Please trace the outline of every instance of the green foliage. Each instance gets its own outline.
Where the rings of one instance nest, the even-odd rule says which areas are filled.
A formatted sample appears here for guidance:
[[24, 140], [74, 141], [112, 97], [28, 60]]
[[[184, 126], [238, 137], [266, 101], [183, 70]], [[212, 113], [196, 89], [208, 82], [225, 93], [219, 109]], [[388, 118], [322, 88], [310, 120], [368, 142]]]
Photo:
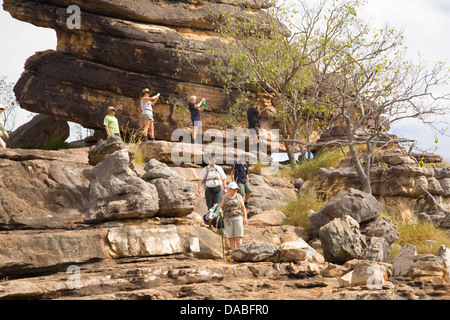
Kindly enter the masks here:
[[320, 199], [319, 198], [316, 193], [311, 191], [303, 193], [294, 200], [288, 203], [286, 206], [278, 208], [278, 209], [286, 214], [286, 218], [282, 224], [297, 226], [309, 231], [311, 226], [310, 220], [308, 217], [310, 210], [318, 211], [326, 202]]
[[418, 254], [430, 253], [436, 255], [441, 245], [445, 245], [447, 248], [450, 247], [450, 239], [443, 229], [441, 229], [433, 224], [422, 221], [415, 223], [395, 221], [397, 228], [400, 235], [398, 240], [395, 243], [402, 246], [408, 243], [412, 245], [416, 246]]
[[277, 174], [291, 179], [301, 178], [305, 180], [309, 180], [313, 182], [317, 180], [317, 173], [320, 168], [324, 168], [335, 167], [339, 165], [340, 161], [344, 159], [345, 157], [341, 150], [337, 149], [331, 150], [324, 150], [318, 154], [312, 159], [306, 159], [302, 161], [298, 164], [293, 167], [289, 168], [284, 168]]
[[45, 150], [54, 150], [67, 149], [71, 148], [70, 144], [64, 141], [60, 138], [53, 138], [53, 136], [50, 140], [50, 141], [44, 143], [42, 149]]

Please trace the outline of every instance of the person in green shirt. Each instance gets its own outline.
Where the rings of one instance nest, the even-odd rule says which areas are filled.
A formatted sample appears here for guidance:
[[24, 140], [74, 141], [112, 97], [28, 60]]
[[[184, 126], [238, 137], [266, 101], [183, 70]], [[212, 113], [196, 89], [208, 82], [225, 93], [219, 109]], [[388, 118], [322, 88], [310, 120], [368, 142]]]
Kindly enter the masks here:
[[104, 124], [103, 122], [108, 137], [112, 135], [116, 135], [116, 136], [120, 137], [120, 133], [118, 121], [116, 117], [115, 116], [116, 109], [114, 107], [110, 106], [109, 108], [108, 106], [108, 115], [106, 115], [104, 119]]
[[[2, 137], [6, 137], [6, 139], [9, 139], [9, 135], [6, 129], [3, 125], [0, 118], [0, 148], [6, 148], [6, 144], [2, 138]], [[0, 106], [0, 116], [7, 108], [1, 105]]]

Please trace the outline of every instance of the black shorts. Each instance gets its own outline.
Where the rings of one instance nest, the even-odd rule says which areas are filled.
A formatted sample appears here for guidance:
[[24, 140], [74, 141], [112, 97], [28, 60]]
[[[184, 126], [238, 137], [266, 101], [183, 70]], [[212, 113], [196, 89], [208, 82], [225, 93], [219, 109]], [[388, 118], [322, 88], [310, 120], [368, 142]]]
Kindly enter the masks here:
[[201, 120], [200, 121], [200, 117], [191, 117], [191, 120], [194, 127], [198, 127]]

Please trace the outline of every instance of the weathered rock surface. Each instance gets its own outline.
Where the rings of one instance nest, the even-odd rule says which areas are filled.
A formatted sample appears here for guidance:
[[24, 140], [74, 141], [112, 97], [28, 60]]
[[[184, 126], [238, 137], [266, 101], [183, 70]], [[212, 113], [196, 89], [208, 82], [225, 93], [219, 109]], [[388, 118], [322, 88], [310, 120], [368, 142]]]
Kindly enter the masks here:
[[367, 260], [381, 262], [388, 262], [389, 258], [390, 251], [389, 250], [389, 245], [387, 241], [383, 238], [376, 237], [372, 237], [369, 242], [364, 254], [364, 259]]
[[85, 222], [96, 222], [132, 218], [149, 218], [155, 215], [159, 209], [159, 202], [158, 193], [154, 185], [147, 183], [136, 175], [129, 167], [130, 160], [128, 151], [123, 149], [106, 156], [104, 160], [95, 167], [84, 170], [84, 174], [90, 181], [90, 206], [85, 217]]
[[411, 267], [409, 274], [413, 280], [417, 279], [429, 278], [435, 277], [442, 278], [445, 276], [446, 268], [445, 263], [443, 257], [430, 254], [420, 254], [413, 257], [413, 264]]
[[277, 226], [281, 225], [286, 217], [286, 215], [282, 212], [278, 210], [268, 210], [253, 216], [247, 221], [251, 225], [264, 227], [265, 226]]
[[108, 139], [98, 141], [98, 143], [90, 148], [88, 156], [89, 164], [94, 166], [98, 164], [103, 161], [106, 156], [120, 150], [125, 150], [128, 152], [129, 162], [129, 167], [133, 169], [134, 167], [134, 159], [135, 155], [133, 150], [129, 148], [127, 144], [126, 144], [119, 138], [115, 136], [110, 136], [106, 138]]
[[[415, 221], [417, 214], [423, 212], [430, 214], [438, 214], [439, 210], [422, 189], [428, 191], [435, 199], [437, 203], [447, 210], [449, 205], [447, 200], [450, 195], [450, 174], [445, 165], [438, 163], [427, 164], [420, 166], [412, 157], [408, 157], [405, 153], [398, 150], [383, 152], [377, 157], [371, 170], [372, 194], [383, 203], [383, 208], [393, 216], [402, 221]], [[342, 187], [346, 189], [362, 187], [355, 169], [345, 164], [334, 168], [321, 168], [318, 173], [321, 188], [325, 190]], [[428, 161], [439, 161], [439, 157], [433, 157], [433, 155], [424, 155]]]
[[365, 235], [367, 241], [372, 237], [379, 237], [384, 238], [389, 245], [393, 244], [399, 237], [399, 232], [398, 232], [395, 224], [391, 220], [386, 217], [379, 217], [376, 219], [360, 225], [360, 229], [361, 233]]
[[363, 257], [367, 245], [359, 230], [359, 223], [349, 215], [346, 215], [341, 218], [337, 218], [328, 223], [320, 228], [319, 235], [325, 259], [330, 262], [334, 263], [341, 264], [353, 259], [359, 259]]
[[10, 138], [8, 140], [8, 147], [13, 148], [21, 146], [30, 148], [40, 148], [53, 141], [65, 141], [70, 135], [70, 129], [67, 121], [59, 120], [52, 116], [44, 115], [37, 115], [30, 121], [17, 128], [14, 132], [10, 134]]
[[[204, 115], [204, 128], [225, 128], [224, 122], [220, 116], [232, 103], [233, 94], [225, 94], [216, 79], [212, 78], [206, 86], [202, 80], [208, 77], [204, 67], [210, 63], [206, 51], [208, 43], [217, 42], [214, 23], [218, 16], [230, 11], [242, 17], [249, 15], [256, 16], [261, 21], [271, 17], [262, 9], [267, 7], [267, 1], [243, 1], [243, 7], [227, 2], [210, 0], [205, 2], [125, 0], [72, 1], [54, 0], [50, 1], [6, 0], [2, 7], [15, 18], [42, 27], [56, 29], [58, 43], [56, 51], [39, 52], [28, 59], [23, 73], [14, 90], [21, 107], [33, 112], [55, 116], [60, 119], [81, 123], [85, 128], [101, 129], [107, 106], [114, 105], [117, 109], [117, 114], [121, 127], [129, 132], [141, 128], [139, 94], [143, 88], [150, 87], [152, 91], [161, 93], [161, 99], [156, 106], [155, 129], [156, 138], [170, 140], [171, 134], [178, 126], [177, 120], [184, 126], [190, 126], [189, 120], [172, 107], [174, 98], [186, 102], [189, 95], [195, 94], [201, 97], [212, 98]], [[80, 7], [81, 23], [75, 28], [69, 27], [67, 9], [71, 4]], [[183, 48], [183, 54], [192, 64], [178, 58], [178, 48]], [[288, 32], [286, 27], [279, 25], [282, 29]]]
[[157, 191], [159, 199], [159, 206], [158, 215], [171, 217], [178, 216], [185, 216], [191, 213], [195, 207], [195, 198], [193, 185], [183, 177], [170, 169], [167, 165], [152, 158], [145, 166], [146, 173], [142, 177], [142, 179], [149, 182], [154, 185]]
[[380, 215], [382, 207], [381, 203], [373, 196], [364, 192], [354, 189], [349, 190], [341, 193], [333, 198], [317, 212], [308, 214], [312, 224], [311, 229], [313, 236], [317, 236], [321, 227], [336, 218], [340, 218], [344, 216], [350, 216], [360, 224], [366, 222], [373, 220]]
[[251, 262], [266, 261], [271, 259], [275, 256], [277, 248], [274, 244], [255, 241], [251, 241], [243, 244], [232, 252], [231, 256], [234, 260], [244, 262]]
[[1, 149], [0, 154], [0, 228], [4, 230], [15, 229], [52, 229], [67, 228], [83, 222], [84, 213], [89, 206], [89, 181], [81, 174], [88, 166], [87, 151], [78, 149], [63, 151], [52, 151], [9, 149]]
[[[111, 177], [132, 177], [152, 186], [128, 167], [129, 159], [127, 150], [119, 150], [109, 155], [93, 168], [88, 165], [88, 149], [50, 151], [0, 149], [0, 208], [3, 220], [0, 226], [0, 299], [131, 299], [325, 299], [450, 299], [449, 286], [445, 281], [448, 268], [447, 254], [444, 248], [437, 259], [432, 256], [416, 257], [406, 277], [392, 278], [392, 266], [388, 263], [358, 260], [352, 260], [339, 267], [320, 258], [320, 254], [303, 240], [308, 238], [308, 231], [292, 226], [262, 226], [246, 225], [243, 248], [251, 248], [257, 240], [263, 250], [250, 252], [250, 256], [260, 262], [222, 261], [223, 255], [230, 257], [228, 243], [223, 246], [221, 234], [193, 217], [195, 212], [183, 217], [148, 217], [90, 221], [87, 225], [85, 219], [86, 213], [91, 206], [90, 183], [83, 172], [95, 180], [100, 172]], [[139, 165], [136, 169], [143, 175], [147, 172], [150, 180], [182, 177], [192, 183], [196, 183], [195, 168], [168, 167], [153, 160], [147, 171]], [[258, 187], [270, 188], [282, 193], [289, 189], [289, 184], [278, 179], [252, 175], [256, 195]], [[358, 273], [359, 267], [362, 280], [350, 282], [348, 288], [339, 286], [339, 277], [349, 272]], [[375, 272], [377, 267], [387, 276], [380, 288]], [[98, 169], [111, 161], [110, 169]], [[339, 219], [354, 219], [348, 216]], [[362, 268], [366, 264], [373, 267]]]
[[408, 275], [413, 264], [413, 259], [417, 254], [417, 250], [415, 246], [409, 244], [405, 244], [397, 255], [393, 258], [392, 262], [393, 270], [393, 276], [406, 276]]
[[306, 261], [314, 263], [324, 263], [325, 261], [323, 257], [318, 253], [301, 238], [297, 238], [295, 241], [285, 242], [279, 247], [278, 252], [279, 260], [283, 262], [293, 262]]

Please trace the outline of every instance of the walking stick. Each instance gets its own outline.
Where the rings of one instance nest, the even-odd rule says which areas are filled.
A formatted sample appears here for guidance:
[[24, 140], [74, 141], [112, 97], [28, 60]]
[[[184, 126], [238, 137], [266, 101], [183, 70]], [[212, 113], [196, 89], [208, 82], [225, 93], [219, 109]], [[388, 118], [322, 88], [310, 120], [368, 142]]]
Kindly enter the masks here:
[[[224, 225], [222, 225], [220, 229], [221, 229], [222, 246], [223, 259], [225, 262], [224, 249], [224, 240], [223, 229]], [[218, 229], [219, 225], [220, 215], [219, 213], [216, 220], [216, 229]]]

